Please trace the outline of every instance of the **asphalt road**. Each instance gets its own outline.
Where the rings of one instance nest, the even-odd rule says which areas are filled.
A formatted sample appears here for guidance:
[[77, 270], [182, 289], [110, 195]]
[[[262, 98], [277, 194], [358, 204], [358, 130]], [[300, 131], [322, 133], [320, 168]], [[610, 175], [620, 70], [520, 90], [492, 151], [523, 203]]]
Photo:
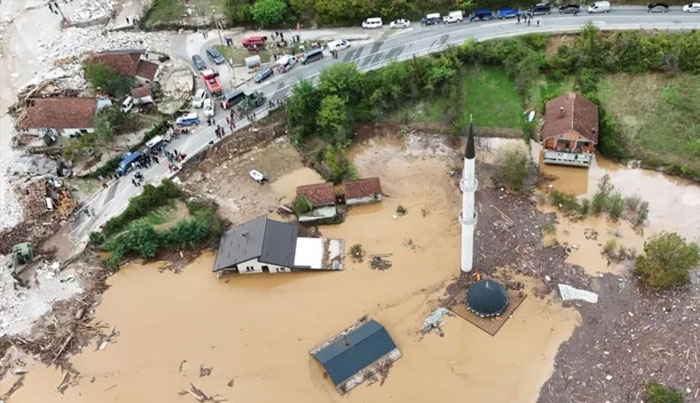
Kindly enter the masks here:
[[[391, 30], [384, 28], [385, 32], [381, 39], [341, 51], [338, 59], [331, 58], [329, 54], [323, 59], [305, 66], [299, 64], [286, 74], [276, 74], [261, 85], [246, 84], [242, 88], [249, 90], [260, 90], [271, 100], [285, 99], [289, 96], [291, 88], [301, 79], [316, 81], [321, 70], [330, 64], [340, 62], [353, 62], [363, 71], [378, 68], [392, 61], [399, 61], [440, 51], [451, 45], [457, 45], [471, 38], [481, 41], [496, 38], [508, 37], [538, 32], [576, 32], [589, 21], [602, 30], [635, 30], [639, 29], [678, 30], [700, 29], [700, 14], [688, 14], [680, 12], [680, 7], [672, 7], [670, 12], [665, 14], [648, 14], [645, 7], [612, 8], [611, 13], [597, 14], [561, 15], [555, 12], [550, 15], [533, 18], [532, 25], [516, 24], [515, 20], [494, 20], [486, 22], [464, 22], [447, 25], [437, 25], [425, 27], [415, 24], [410, 28], [402, 30]], [[87, 236], [110, 218], [122, 212], [126, 207], [130, 198], [140, 193], [143, 187], [133, 187], [130, 174], [94, 195], [85, 203], [71, 232], [72, 241], [80, 246], [87, 242]], [[217, 142], [213, 127], [200, 124], [191, 135], [179, 138], [169, 144], [168, 150], [176, 149], [190, 158], [207, 147], [211, 141]], [[161, 179], [172, 176], [167, 167], [167, 161], [142, 171], [147, 183], [159, 183]], [[218, 110], [216, 116], [217, 123], [227, 128], [225, 120], [228, 111]], [[267, 115], [267, 105], [256, 110], [257, 120]], [[237, 128], [245, 127], [250, 123], [245, 120], [236, 122]], [[203, 56], [204, 48], [197, 52]]]

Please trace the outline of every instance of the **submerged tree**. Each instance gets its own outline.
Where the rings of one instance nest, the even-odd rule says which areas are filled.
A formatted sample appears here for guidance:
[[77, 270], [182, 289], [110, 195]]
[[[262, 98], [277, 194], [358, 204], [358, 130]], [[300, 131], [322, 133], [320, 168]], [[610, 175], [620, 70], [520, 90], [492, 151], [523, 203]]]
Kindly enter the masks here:
[[676, 233], [662, 233], [646, 242], [644, 246], [644, 254], [637, 258], [635, 270], [645, 284], [654, 289], [662, 289], [687, 284], [689, 280], [689, 271], [698, 264], [699, 254], [698, 244], [692, 243], [687, 243], [685, 239]]

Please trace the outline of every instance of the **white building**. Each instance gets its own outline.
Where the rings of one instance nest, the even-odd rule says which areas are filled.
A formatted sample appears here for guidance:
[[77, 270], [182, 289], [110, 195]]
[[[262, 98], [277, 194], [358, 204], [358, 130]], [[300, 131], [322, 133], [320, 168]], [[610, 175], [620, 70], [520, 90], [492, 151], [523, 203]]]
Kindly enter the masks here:
[[343, 240], [298, 237], [298, 228], [292, 224], [272, 220], [265, 216], [261, 216], [226, 232], [221, 238], [213, 271], [219, 274], [230, 273], [249, 274], [266, 272], [271, 273], [289, 272], [293, 270], [343, 270], [344, 244]]

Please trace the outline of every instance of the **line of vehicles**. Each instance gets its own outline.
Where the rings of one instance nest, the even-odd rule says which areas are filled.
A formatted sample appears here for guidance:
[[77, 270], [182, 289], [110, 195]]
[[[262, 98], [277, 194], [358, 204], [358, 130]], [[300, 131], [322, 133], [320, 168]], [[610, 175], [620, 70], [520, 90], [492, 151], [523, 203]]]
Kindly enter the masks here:
[[[501, 19], [516, 18], [519, 16], [528, 16], [547, 15], [552, 13], [552, 5], [548, 3], [538, 3], [533, 6], [524, 10], [506, 7], [498, 9], [495, 12], [490, 9], [478, 9], [472, 12], [468, 17], [469, 21], [479, 21], [490, 20], [496, 18]], [[426, 26], [444, 23], [448, 24], [453, 23], [462, 22], [465, 18], [463, 11], [453, 11], [446, 15], [442, 15], [439, 13], [434, 13], [428, 14], [421, 19], [421, 24]], [[608, 13], [611, 9], [611, 5], [609, 1], [596, 1], [585, 9], [589, 13]], [[560, 14], [578, 14], [581, 10], [581, 6], [577, 4], [564, 4], [557, 9]], [[383, 22], [381, 18], [375, 17], [366, 19], [361, 26], [366, 29], [383, 28]], [[662, 3], [650, 3], [647, 7], [647, 12], [652, 13], [665, 13], [669, 11], [669, 5]], [[393, 29], [396, 28], [408, 28], [411, 24], [409, 20], [405, 19], [399, 19], [390, 22], [389, 27]], [[700, 13], [700, 3], [691, 3], [682, 6], [682, 12], [689, 13]]]

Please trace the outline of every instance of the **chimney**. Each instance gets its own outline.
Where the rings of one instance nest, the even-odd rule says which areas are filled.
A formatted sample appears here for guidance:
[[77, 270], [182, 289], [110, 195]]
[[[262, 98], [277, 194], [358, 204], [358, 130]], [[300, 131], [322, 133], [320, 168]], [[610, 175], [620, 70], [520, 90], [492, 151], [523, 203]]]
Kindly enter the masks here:
[[564, 107], [562, 107], [564, 106], [560, 107], [560, 116], [563, 117], [564, 117]]

